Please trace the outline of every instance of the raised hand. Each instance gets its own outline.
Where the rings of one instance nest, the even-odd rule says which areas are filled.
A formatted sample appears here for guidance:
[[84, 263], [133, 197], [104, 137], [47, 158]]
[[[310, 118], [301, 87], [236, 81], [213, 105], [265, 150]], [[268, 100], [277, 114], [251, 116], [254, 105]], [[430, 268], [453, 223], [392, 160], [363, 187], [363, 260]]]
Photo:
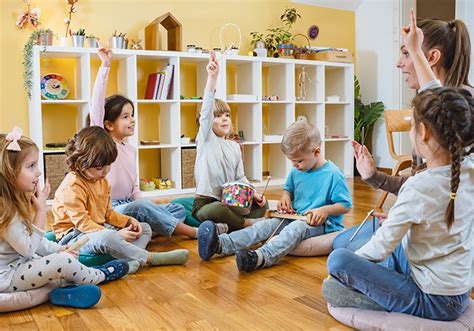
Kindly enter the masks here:
[[424, 35], [421, 29], [417, 27], [416, 19], [413, 8], [412, 8], [410, 12], [410, 24], [404, 27], [402, 27], [401, 32], [403, 43], [407, 49], [410, 54], [416, 51], [421, 49], [424, 37]]
[[374, 160], [372, 156], [366, 147], [353, 140], [352, 144], [354, 151], [354, 156], [356, 161], [356, 165], [357, 169], [361, 175], [362, 179], [366, 179], [370, 177], [375, 173], [376, 169]]
[[103, 47], [99, 40], [98, 43], [99, 47], [98, 51], [98, 55], [102, 62], [101, 66], [104, 67], [110, 67], [112, 62], [113, 54], [113, 53], [110, 47], [109, 40], [107, 43], [107, 47]]
[[217, 55], [213, 52], [211, 52], [209, 62], [206, 68], [207, 71], [209, 76], [216, 78], [217, 78], [219, 71], [219, 65], [216, 56]]

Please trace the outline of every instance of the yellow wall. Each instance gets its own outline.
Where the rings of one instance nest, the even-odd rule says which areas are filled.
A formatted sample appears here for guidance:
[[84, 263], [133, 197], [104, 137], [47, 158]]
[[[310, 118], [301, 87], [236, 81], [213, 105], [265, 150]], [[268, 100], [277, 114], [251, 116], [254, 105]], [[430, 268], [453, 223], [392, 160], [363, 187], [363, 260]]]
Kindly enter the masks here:
[[[194, 44], [210, 48], [219, 46], [219, 31], [221, 26], [229, 21], [239, 25], [243, 34], [242, 47], [245, 55], [250, 49], [250, 31], [263, 31], [267, 28], [280, 25], [279, 18], [285, 7], [295, 7], [302, 16], [302, 20], [293, 29], [293, 33], [305, 33], [309, 25], [316, 24], [320, 27], [320, 35], [313, 45], [330, 46], [348, 48], [355, 53], [355, 16], [353, 12], [322, 8], [297, 4], [283, 0], [223, 0], [217, 1], [205, 0], [201, 1], [193, 0], [184, 1], [180, 0], [169, 1], [159, 0], [80, 0], [77, 4], [78, 12], [73, 15], [71, 28], [75, 30], [81, 27], [85, 28], [87, 33], [92, 33], [105, 41], [115, 30], [126, 32], [129, 37], [136, 40], [140, 30], [156, 17], [169, 11], [183, 24], [183, 45]], [[27, 98], [23, 86], [22, 49], [30, 34], [28, 30], [18, 30], [15, 25], [16, 16], [24, 7], [21, 0], [0, 0], [0, 132], [9, 131], [14, 125], [18, 125], [28, 132], [28, 121]], [[69, 10], [65, 0], [33, 0], [33, 6], [41, 8], [42, 14], [41, 19], [43, 28], [50, 28], [62, 36], [66, 29], [63, 20]], [[229, 37], [232, 33], [229, 28]]]

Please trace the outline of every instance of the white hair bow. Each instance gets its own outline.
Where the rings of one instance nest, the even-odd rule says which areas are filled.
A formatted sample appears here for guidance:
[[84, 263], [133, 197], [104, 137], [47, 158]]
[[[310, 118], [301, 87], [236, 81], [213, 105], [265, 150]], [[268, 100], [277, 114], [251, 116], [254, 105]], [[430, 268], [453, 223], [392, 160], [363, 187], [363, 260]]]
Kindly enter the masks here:
[[21, 149], [18, 143], [18, 141], [21, 137], [23, 132], [22, 129], [16, 126], [15, 126], [13, 130], [9, 133], [7, 134], [6, 139], [8, 141], [10, 141], [10, 143], [7, 147], [7, 150], [14, 151], [21, 151]]

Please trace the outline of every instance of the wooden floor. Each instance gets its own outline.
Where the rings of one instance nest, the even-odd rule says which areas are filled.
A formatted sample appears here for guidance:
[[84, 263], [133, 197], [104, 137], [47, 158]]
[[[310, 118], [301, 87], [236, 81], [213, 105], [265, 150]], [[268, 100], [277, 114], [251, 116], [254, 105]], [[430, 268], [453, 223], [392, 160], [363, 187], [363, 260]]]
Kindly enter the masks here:
[[[247, 274], [238, 274], [234, 256], [213, 259], [209, 262], [202, 262], [197, 253], [197, 241], [175, 236], [171, 239], [159, 237], [150, 243], [149, 250], [162, 251], [180, 248], [190, 249], [190, 261], [184, 266], [177, 266], [146, 268], [138, 273], [102, 286], [102, 298], [94, 308], [85, 310], [67, 309], [47, 303], [31, 309], [19, 312], [0, 314], [0, 330], [90, 330], [137, 329], [141, 330], [175, 329], [266, 330], [282, 329], [291, 330], [350, 330], [335, 320], [328, 314], [325, 301], [321, 293], [321, 283], [327, 275], [326, 264], [327, 257], [302, 258], [298, 257], [287, 257], [276, 266]], [[345, 218], [345, 227], [359, 223], [375, 204], [380, 194], [358, 179], [348, 181], [353, 197], [353, 209]], [[279, 199], [282, 189], [274, 186], [266, 194], [268, 199]], [[386, 205], [387, 209], [395, 199], [390, 197]]]

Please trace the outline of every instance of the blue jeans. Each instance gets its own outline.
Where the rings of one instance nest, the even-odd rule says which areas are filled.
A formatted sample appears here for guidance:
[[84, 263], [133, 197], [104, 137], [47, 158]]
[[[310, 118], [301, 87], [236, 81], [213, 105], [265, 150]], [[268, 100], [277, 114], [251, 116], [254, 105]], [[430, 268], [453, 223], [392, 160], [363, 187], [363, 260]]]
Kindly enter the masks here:
[[140, 222], [144, 222], [150, 225], [153, 232], [170, 237], [171, 237], [176, 227], [179, 222], [184, 222], [185, 216], [186, 216], [184, 207], [178, 204], [156, 204], [147, 199], [134, 200], [134, 201], [119, 205], [113, 208], [118, 212], [135, 218]]
[[85, 235], [90, 239], [84, 246], [79, 249], [79, 253], [109, 254], [115, 258], [127, 260], [137, 260], [143, 265], [145, 264], [149, 253], [145, 248], [151, 239], [152, 232], [150, 226], [145, 223], [141, 223], [142, 229], [142, 234], [139, 238], [132, 242], [128, 242], [121, 237], [118, 232], [119, 228], [106, 224], [104, 230], [88, 233], [83, 233], [76, 229], [70, 232], [59, 241], [60, 245], [72, 244]]
[[350, 239], [356, 231], [359, 225], [353, 227], [347, 230], [336, 236], [333, 242], [333, 249], [341, 248], [345, 248], [350, 250], [354, 252], [360, 248], [368, 242], [372, 238], [373, 234], [380, 226], [378, 222], [380, 220], [376, 217], [375, 220], [369, 220], [363, 225], [361, 229], [351, 243]]
[[370, 261], [345, 248], [336, 249], [329, 256], [327, 264], [330, 275], [349, 288], [357, 290], [367, 296], [390, 312], [398, 312], [435, 320], [449, 321], [458, 318], [466, 309], [469, 303], [470, 292], [461, 295], [447, 296], [426, 294], [416, 284], [412, 278], [408, 260], [400, 244], [386, 261], [386, 266]]
[[[304, 239], [324, 234], [324, 225], [318, 226], [311, 226], [303, 221], [298, 221], [284, 220], [279, 229], [278, 236], [258, 249], [262, 254], [264, 258], [264, 267], [270, 266], [278, 262], [281, 258], [285, 256], [295, 249]], [[235, 253], [235, 251], [240, 250], [261, 242], [269, 238], [273, 231], [277, 228], [282, 219], [273, 218], [270, 219], [258, 221], [250, 227], [245, 228], [228, 234], [223, 234], [219, 236], [221, 244], [221, 255], [230, 255]]]

